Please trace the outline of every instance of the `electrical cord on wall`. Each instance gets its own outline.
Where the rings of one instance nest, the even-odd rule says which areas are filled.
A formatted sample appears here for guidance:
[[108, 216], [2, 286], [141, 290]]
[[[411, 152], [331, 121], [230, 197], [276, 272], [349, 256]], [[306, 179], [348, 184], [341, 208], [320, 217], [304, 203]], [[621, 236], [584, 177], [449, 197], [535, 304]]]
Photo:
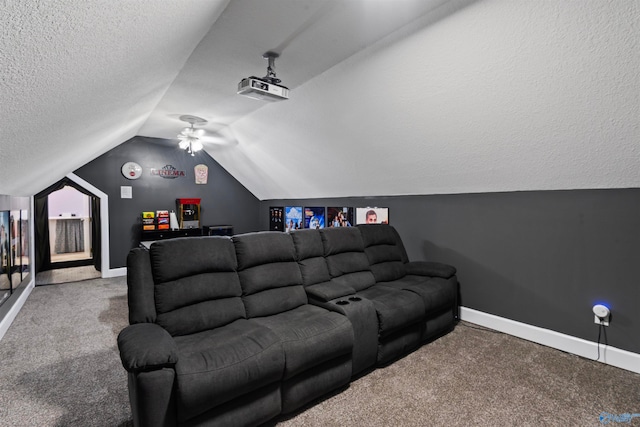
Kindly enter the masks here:
[[[598, 331], [597, 346], [597, 357], [594, 361], [599, 361], [600, 357], [600, 346], [601, 336], [604, 335], [604, 345], [608, 345], [607, 344], [606, 330], [603, 329], [605, 328], [601, 318], [601, 323], [600, 321]], [[602, 334], [603, 332], [604, 330], [604, 334]]]

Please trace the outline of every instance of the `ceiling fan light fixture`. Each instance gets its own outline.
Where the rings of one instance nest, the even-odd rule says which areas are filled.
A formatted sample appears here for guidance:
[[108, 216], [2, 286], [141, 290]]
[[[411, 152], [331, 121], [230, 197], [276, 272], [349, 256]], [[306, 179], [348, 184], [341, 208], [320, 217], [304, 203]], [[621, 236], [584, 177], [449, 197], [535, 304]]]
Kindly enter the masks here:
[[196, 139], [196, 140], [192, 142], [191, 149], [192, 152], [197, 152], [203, 149], [203, 145], [199, 139]]
[[180, 149], [187, 150], [187, 152], [193, 156], [195, 152], [197, 152], [203, 149], [203, 145], [199, 138], [204, 135], [204, 130], [194, 128], [194, 124], [202, 125], [207, 123], [207, 120], [195, 116], [185, 115], [180, 116], [180, 120], [185, 121], [191, 125], [182, 129], [181, 133], [177, 136], [180, 141], [178, 145]]

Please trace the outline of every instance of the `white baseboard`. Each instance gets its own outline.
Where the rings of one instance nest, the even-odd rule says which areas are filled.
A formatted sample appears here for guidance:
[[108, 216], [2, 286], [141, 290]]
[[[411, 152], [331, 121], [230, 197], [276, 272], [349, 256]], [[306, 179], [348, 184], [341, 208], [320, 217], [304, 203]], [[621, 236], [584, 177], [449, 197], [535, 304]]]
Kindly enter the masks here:
[[122, 267], [120, 268], [104, 270], [102, 274], [102, 278], [108, 278], [126, 276], [127, 274], [127, 269], [126, 267]]
[[[595, 361], [598, 353], [598, 343], [592, 342], [550, 330], [515, 321], [465, 307], [460, 307], [460, 316], [461, 320], [479, 325], [563, 351], [581, 356]], [[640, 354], [600, 344], [600, 362], [640, 374]]]
[[24, 304], [35, 286], [35, 280], [31, 279], [24, 289], [13, 304], [6, 315], [0, 320], [0, 340], [2, 339]]

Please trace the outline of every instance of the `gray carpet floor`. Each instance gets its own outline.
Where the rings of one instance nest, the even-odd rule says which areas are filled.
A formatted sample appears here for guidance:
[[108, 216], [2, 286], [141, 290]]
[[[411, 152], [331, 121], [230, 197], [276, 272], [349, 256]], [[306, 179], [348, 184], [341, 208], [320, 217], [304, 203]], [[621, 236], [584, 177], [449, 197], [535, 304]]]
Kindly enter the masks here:
[[[378, 369], [355, 381], [347, 388], [297, 413], [270, 423], [281, 427], [308, 426], [564, 426], [598, 426], [601, 412], [615, 414], [640, 413], [640, 375], [568, 354], [503, 334], [476, 328], [463, 321], [449, 334], [384, 368]], [[126, 278], [89, 280], [52, 286], [36, 287], [0, 344], [0, 426], [130, 426], [131, 422], [125, 372], [120, 363], [116, 346], [116, 335], [127, 323]], [[640, 426], [640, 418], [633, 418], [629, 424]]]
[[96, 270], [94, 266], [82, 266], [78, 267], [73, 267], [56, 269], [39, 272], [36, 276], [36, 285], [59, 284], [93, 279], [101, 277], [101, 273]]

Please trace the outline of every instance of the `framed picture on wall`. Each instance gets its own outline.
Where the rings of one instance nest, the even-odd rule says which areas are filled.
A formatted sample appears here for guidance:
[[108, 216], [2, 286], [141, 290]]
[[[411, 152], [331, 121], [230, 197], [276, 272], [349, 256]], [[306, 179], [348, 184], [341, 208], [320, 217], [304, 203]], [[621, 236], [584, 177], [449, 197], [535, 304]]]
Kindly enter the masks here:
[[325, 227], [325, 207], [304, 207], [304, 228], [316, 229], [320, 229]]
[[284, 231], [285, 227], [284, 226], [284, 207], [270, 207], [269, 210], [270, 225], [269, 228], [270, 231]]
[[354, 223], [353, 217], [354, 215], [354, 209], [351, 207], [327, 207], [327, 214], [326, 227], [339, 227], [352, 226]]
[[356, 210], [356, 224], [389, 224], [389, 208], [367, 207], [357, 207]]
[[20, 233], [21, 245], [20, 243], [22, 264], [21, 268], [22, 278], [23, 280], [29, 272], [29, 264], [30, 266], [29, 257], [29, 210], [21, 210]]
[[0, 290], [11, 290], [10, 265], [10, 215], [9, 211], [0, 211]]
[[12, 288], [13, 289], [17, 288], [21, 281], [21, 269], [22, 265], [21, 254], [20, 225], [20, 210], [12, 210], [10, 213], [10, 231], [9, 235], [10, 241], [10, 265]]
[[296, 206], [286, 206], [285, 209], [285, 230], [290, 231], [296, 229], [301, 229], [303, 226], [303, 220], [302, 207]]

